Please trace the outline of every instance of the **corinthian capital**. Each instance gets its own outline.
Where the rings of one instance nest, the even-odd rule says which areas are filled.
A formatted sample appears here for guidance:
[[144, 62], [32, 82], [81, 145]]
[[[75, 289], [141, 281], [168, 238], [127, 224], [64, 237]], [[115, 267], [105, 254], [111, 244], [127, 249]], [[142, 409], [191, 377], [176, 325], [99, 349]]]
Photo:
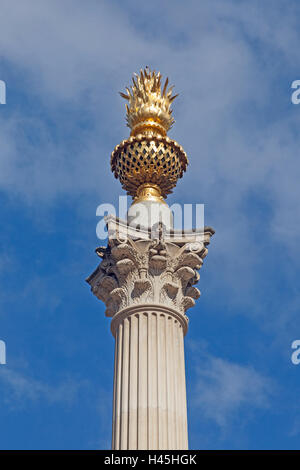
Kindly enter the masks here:
[[[187, 309], [195, 305], [195, 300], [199, 298], [201, 292], [194, 286], [198, 283], [200, 276], [198, 272], [207, 253], [207, 247], [210, 237], [214, 233], [212, 229], [205, 228], [201, 241], [195, 236], [195, 232], [185, 233], [182, 237], [174, 236], [166, 238], [162, 236], [152, 239], [140, 235], [140, 231], [136, 230], [127, 233], [126, 237], [113, 236], [109, 238], [107, 247], [100, 247], [96, 251], [102, 260], [96, 270], [87, 280], [91, 287], [92, 292], [106, 304], [106, 316], [112, 317], [122, 309], [137, 305], [150, 304], [161, 305], [172, 308], [184, 316]], [[115, 221], [116, 225], [120, 228], [119, 224]], [[119, 231], [115, 232], [120, 235]]]

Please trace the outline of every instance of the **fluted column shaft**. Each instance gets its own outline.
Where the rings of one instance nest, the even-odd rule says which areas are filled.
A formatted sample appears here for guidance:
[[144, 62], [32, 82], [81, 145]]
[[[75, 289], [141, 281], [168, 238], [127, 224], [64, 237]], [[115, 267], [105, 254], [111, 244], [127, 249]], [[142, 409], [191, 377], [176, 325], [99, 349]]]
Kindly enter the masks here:
[[185, 319], [173, 309], [165, 306], [145, 305], [140, 305], [126, 308], [114, 317], [112, 323], [112, 331], [115, 337], [115, 359], [114, 382], [113, 415], [112, 449], [188, 449], [184, 349], [184, 336], [187, 327]]
[[130, 228], [130, 234], [122, 232], [124, 228], [119, 222], [113, 220], [107, 225], [110, 235], [108, 247], [99, 247], [97, 253], [102, 259], [97, 269], [87, 279], [94, 294], [107, 305], [105, 314], [112, 318], [111, 329], [115, 339], [115, 357], [112, 449], [188, 449], [184, 349], [184, 336], [187, 331], [188, 319], [185, 312], [195, 305], [195, 300], [199, 298], [201, 292], [195, 287], [200, 277], [198, 271], [202, 265], [213, 230], [206, 227], [199, 242], [197, 232], [184, 233], [181, 237], [163, 238], [160, 233], [158, 238], [150, 239], [138, 230]]

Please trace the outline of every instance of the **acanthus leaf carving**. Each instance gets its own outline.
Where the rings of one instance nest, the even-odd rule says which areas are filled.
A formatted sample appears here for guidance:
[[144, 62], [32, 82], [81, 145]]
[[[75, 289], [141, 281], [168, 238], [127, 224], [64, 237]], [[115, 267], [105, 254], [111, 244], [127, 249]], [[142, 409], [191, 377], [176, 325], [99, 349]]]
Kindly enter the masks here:
[[134, 285], [131, 293], [131, 297], [134, 303], [139, 302], [143, 302], [149, 300], [151, 297], [151, 290], [152, 286], [151, 282], [147, 279], [138, 279], [134, 281]]
[[195, 304], [195, 300], [190, 297], [183, 297], [183, 298], [181, 302], [182, 306], [184, 310], [184, 312], [189, 308], [193, 307]]
[[98, 249], [97, 253], [102, 259], [101, 263], [88, 280], [94, 294], [106, 304], [106, 315], [112, 316], [122, 309], [136, 304], [159, 303], [172, 307], [182, 314], [189, 308], [195, 305], [195, 299], [199, 299], [200, 291], [192, 285], [197, 283], [200, 277], [198, 271], [201, 267], [207, 251], [203, 243], [177, 243], [163, 238], [155, 239], [133, 239], [128, 236], [126, 240], [110, 239], [107, 248]]

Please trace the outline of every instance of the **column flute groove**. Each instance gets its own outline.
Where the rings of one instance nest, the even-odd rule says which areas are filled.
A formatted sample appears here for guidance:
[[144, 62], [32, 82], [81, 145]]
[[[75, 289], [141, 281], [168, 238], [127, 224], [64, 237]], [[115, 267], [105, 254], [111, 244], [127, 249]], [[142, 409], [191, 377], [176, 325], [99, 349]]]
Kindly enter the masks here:
[[173, 449], [186, 448], [184, 417], [186, 410], [183, 393], [183, 387], [178, 385], [182, 383], [182, 374], [184, 370], [184, 363], [180, 342], [183, 337], [182, 327], [171, 311], [159, 312], [145, 306], [136, 308], [131, 312], [129, 308], [126, 316], [120, 316], [120, 320], [114, 331], [116, 340], [115, 357], [112, 448], [116, 450], [121, 449]]

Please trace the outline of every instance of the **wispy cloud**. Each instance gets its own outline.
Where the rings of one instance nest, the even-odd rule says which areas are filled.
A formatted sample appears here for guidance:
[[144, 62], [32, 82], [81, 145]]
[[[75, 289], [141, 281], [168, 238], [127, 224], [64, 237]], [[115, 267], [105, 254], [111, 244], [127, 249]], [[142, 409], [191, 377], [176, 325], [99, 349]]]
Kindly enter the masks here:
[[[290, 103], [290, 83], [299, 77], [300, 63], [299, 48], [300, 34], [298, 24], [300, 9], [298, 2], [278, 0], [275, 8], [261, 1], [207, 0], [184, 3], [178, 0], [163, 3], [156, 0], [150, 2], [101, 2], [90, 0], [88, 9], [80, 0], [24, 1], [13, 9], [10, 0], [1, 0], [0, 35], [1, 78], [7, 81], [7, 104], [1, 108], [0, 129], [1, 152], [0, 171], [0, 189], [7, 202], [17, 201], [21, 211], [25, 208], [36, 208], [39, 219], [50, 204], [55, 211], [61, 201], [74, 200], [74, 212], [83, 200], [115, 200], [122, 189], [109, 172], [109, 155], [114, 145], [128, 135], [124, 117], [124, 105], [116, 92], [128, 85], [132, 72], [148, 64], [168, 76], [180, 94], [174, 105], [175, 126], [170, 135], [184, 145], [190, 160], [188, 171], [169, 201], [205, 202], [206, 223], [216, 228], [199, 288], [210, 296], [210, 305], [225, 315], [233, 314], [251, 316], [273, 338], [278, 336], [285, 346], [275, 352], [286, 354], [285, 345], [290, 343], [299, 327], [299, 252], [300, 210], [299, 109]], [[242, 411], [267, 408], [271, 402], [272, 380], [250, 365], [203, 353], [194, 371], [197, 379], [193, 401], [196, 409], [223, 429]], [[27, 303], [29, 311], [55, 310], [61, 301], [60, 293], [67, 280], [60, 268], [73, 269], [70, 260], [58, 256], [55, 277], [26, 276], [17, 272], [12, 282], [14, 303], [16, 284], [21, 302]], [[64, 383], [52, 386], [7, 368], [1, 370], [0, 380], [5, 390], [18, 400], [24, 395], [29, 400], [59, 400], [77, 391], [77, 385]], [[10, 265], [17, 264], [4, 256], [0, 261], [0, 269], [5, 273]], [[7, 239], [5, 253], [14, 251]], [[68, 233], [69, 239], [83, 236]]]
[[269, 378], [257, 371], [250, 365], [244, 365], [237, 363], [206, 353], [201, 353], [194, 369], [196, 375], [194, 384], [191, 404], [195, 413], [200, 412], [202, 416], [215, 422], [219, 427], [223, 429], [231, 425], [238, 415], [244, 422], [246, 416], [249, 418], [249, 413], [256, 409], [266, 408], [270, 407], [271, 399], [275, 389], [274, 382]]
[[1, 387], [0, 400], [12, 407], [12, 408], [25, 407], [28, 400], [34, 402], [42, 400], [51, 403], [62, 402], [66, 404], [72, 404], [76, 398], [80, 388], [86, 384], [82, 382], [71, 380], [66, 380], [56, 386], [50, 385], [39, 380], [26, 375], [18, 371], [5, 366], [0, 368], [0, 377]]

